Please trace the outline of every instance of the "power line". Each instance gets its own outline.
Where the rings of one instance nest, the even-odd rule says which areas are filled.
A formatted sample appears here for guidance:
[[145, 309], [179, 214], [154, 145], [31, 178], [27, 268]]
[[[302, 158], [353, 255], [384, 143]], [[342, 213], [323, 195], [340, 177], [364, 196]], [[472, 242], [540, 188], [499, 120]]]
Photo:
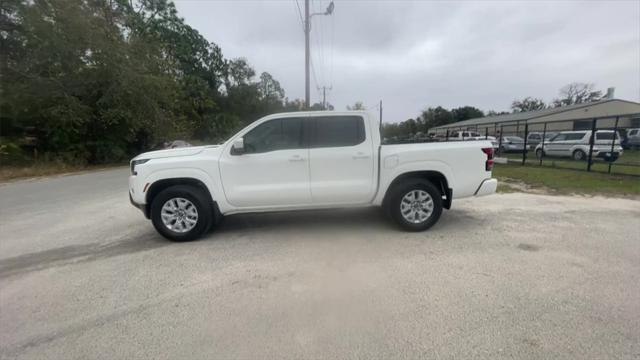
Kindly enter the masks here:
[[[331, 1], [324, 12], [314, 12], [310, 13], [311, 8], [314, 4], [310, 4], [310, 0], [305, 0], [304, 30], [305, 36], [305, 107], [309, 109], [310, 103], [310, 69], [312, 66], [310, 47], [311, 17], [318, 15], [332, 15], [334, 8], [334, 3]], [[317, 76], [314, 69], [314, 79], [317, 86]], [[323, 60], [321, 59], [320, 63], [322, 64]], [[299, 5], [296, 1], [297, 6], [299, 7]]]
[[300, 6], [298, 2], [298, 0], [295, 0], [296, 5], [297, 7], [299, 18], [300, 21], [303, 28], [303, 32], [305, 26], [303, 18], [302, 13]]
[[320, 97], [319, 86], [319, 84], [317, 80], [316, 71], [314, 65], [312, 57], [310, 60], [310, 64], [313, 80], [315, 84], [316, 90], [317, 88], [318, 97]]

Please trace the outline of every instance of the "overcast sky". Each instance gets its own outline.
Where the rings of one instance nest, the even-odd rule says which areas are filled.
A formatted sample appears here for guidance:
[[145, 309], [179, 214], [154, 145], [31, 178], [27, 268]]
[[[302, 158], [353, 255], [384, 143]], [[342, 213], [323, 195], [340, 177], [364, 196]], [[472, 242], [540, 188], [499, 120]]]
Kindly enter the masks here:
[[[344, 110], [346, 105], [360, 101], [373, 110], [378, 100], [383, 99], [384, 121], [400, 121], [417, 115], [425, 107], [441, 105], [448, 108], [469, 105], [485, 110], [508, 110], [512, 99], [533, 96], [550, 101], [562, 86], [573, 81], [592, 82], [600, 89], [616, 87], [616, 98], [640, 101], [640, 1], [565, 1], [508, 1], [492, 2], [470, 1], [459, 2], [439, 1], [357, 1], [335, 0], [334, 16], [315, 16], [312, 21], [312, 58], [317, 81], [312, 80], [312, 103], [322, 99], [316, 86], [333, 86], [327, 97], [337, 110]], [[280, 82], [289, 98], [304, 98], [304, 33], [295, 0], [267, 1], [238, 1], [177, 0], [176, 5], [181, 16], [209, 40], [218, 44], [227, 58], [246, 57], [259, 74], [264, 71], [271, 73]], [[328, 6], [328, 1], [312, 0], [312, 10], [319, 12]], [[300, 8], [304, 13], [304, 0], [298, 0]]]

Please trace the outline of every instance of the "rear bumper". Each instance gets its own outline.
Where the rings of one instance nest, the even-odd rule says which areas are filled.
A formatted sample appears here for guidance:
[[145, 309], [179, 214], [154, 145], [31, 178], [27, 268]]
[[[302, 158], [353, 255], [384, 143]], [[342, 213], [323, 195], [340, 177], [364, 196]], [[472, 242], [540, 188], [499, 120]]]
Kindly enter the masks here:
[[486, 179], [482, 182], [477, 190], [474, 195], [475, 196], [483, 196], [493, 194], [496, 192], [498, 181], [497, 183], [497, 179], [492, 178], [490, 179]]
[[616, 151], [610, 152], [612, 151], [606, 151], [602, 150], [593, 155], [597, 156], [595, 157], [606, 158], [613, 157], [618, 158], [621, 154], [622, 156], [622, 151]]

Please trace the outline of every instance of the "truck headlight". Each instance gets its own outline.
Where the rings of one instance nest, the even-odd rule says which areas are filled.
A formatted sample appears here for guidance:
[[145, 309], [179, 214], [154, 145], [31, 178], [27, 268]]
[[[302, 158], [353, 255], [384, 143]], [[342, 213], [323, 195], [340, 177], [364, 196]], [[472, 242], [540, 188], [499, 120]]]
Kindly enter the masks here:
[[132, 160], [130, 164], [130, 168], [132, 176], [133, 175], [137, 175], [135, 168], [138, 165], [143, 164], [149, 161], [151, 159], [141, 159], [137, 160]]

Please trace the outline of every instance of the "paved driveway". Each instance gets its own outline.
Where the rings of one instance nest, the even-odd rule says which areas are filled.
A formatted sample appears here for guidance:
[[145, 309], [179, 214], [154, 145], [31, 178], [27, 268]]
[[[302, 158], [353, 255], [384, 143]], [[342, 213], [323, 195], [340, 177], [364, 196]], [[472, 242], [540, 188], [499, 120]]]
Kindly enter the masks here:
[[640, 202], [616, 199], [510, 194], [458, 201], [433, 229], [424, 233], [405, 233], [398, 230], [374, 210], [306, 212], [228, 217], [218, 230], [201, 241], [179, 244], [162, 240], [141, 213], [127, 203], [126, 169], [0, 185], [0, 358], [40, 359], [343, 358], [564, 358], [571, 359], [640, 358]]

